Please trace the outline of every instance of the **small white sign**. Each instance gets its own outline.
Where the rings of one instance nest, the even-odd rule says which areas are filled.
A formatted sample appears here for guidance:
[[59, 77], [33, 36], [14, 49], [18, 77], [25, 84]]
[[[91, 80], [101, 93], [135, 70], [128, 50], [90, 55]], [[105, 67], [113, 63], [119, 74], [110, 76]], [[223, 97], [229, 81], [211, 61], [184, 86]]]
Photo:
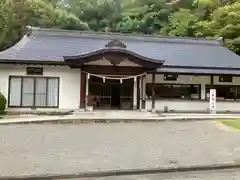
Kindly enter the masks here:
[[210, 113], [216, 113], [216, 89], [210, 89], [210, 96], [209, 101], [210, 109]]

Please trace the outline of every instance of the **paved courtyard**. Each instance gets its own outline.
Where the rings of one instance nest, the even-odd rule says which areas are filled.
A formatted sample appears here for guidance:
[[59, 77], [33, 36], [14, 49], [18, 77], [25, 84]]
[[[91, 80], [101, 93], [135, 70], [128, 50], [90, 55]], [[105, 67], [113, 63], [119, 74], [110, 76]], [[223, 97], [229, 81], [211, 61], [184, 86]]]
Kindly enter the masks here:
[[125, 169], [167, 167], [187, 165], [207, 165], [211, 164], [240, 162], [240, 132], [235, 131], [231, 132], [221, 130], [211, 121], [190, 121], [186, 122], [172, 122], [150, 123], [96, 124], [82, 124], [74, 125], [68, 124], [18, 125], [0, 126], [0, 173], [2, 176], [15, 175], [44, 174], [49, 173], [68, 173], [103, 170], [116, 169]]

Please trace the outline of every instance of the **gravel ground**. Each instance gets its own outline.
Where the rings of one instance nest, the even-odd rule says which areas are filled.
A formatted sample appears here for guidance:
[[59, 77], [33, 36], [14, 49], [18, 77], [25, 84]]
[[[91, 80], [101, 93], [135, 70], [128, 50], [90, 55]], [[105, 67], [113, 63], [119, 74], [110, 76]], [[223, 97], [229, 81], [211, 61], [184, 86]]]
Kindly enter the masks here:
[[167, 167], [187, 165], [199, 165], [240, 162], [240, 132], [229, 132], [220, 130], [212, 121], [193, 121], [191, 122], [176, 122], [148, 123], [102, 124], [86, 124], [72, 125], [68, 124], [56, 125], [32, 125], [18, 125], [0, 126], [0, 173], [2, 176], [13, 175], [24, 175], [54, 173], [61, 173], [65, 174], [77, 172], [93, 171], [115, 169], [125, 169]]

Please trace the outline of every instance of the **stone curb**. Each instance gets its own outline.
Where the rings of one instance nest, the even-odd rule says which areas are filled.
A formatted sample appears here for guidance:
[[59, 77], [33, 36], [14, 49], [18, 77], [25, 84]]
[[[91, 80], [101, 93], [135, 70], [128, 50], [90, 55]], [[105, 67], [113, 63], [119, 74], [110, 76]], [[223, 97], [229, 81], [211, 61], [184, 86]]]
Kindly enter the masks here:
[[156, 123], [168, 121], [183, 121], [181, 122], [189, 121], [193, 121], [212, 120], [216, 120], [233, 119], [240, 118], [240, 117], [228, 116], [217, 117], [210, 116], [212, 117], [173, 117], [155, 118], [139, 119], [127, 118], [123, 119], [103, 118], [95, 118], [89, 119], [91, 118], [86, 118], [74, 117], [76, 118], [67, 117], [65, 118], [61, 117], [53, 119], [43, 119], [45, 120], [39, 119], [41, 120], [36, 119], [16, 120], [10, 120], [12, 119], [4, 120], [0, 120], [0, 125], [20, 124], [75, 124], [94, 123]]
[[94, 172], [90, 172], [70, 174], [47, 174], [32, 176], [34, 175], [24, 176], [15, 176], [9, 177], [11, 176], [0, 177], [0, 180], [29, 180], [27, 179], [36, 180], [46, 180], [63, 179], [84, 178], [96, 178], [105, 177], [116, 176], [135, 175], [154, 174], [175, 173], [187, 172], [202, 171], [226, 170], [231, 169], [238, 169], [240, 168], [240, 164], [220, 164], [216, 165], [196, 166], [186, 166], [180, 167], [164, 168], [144, 169], [136, 169], [116, 170], [102, 171]]

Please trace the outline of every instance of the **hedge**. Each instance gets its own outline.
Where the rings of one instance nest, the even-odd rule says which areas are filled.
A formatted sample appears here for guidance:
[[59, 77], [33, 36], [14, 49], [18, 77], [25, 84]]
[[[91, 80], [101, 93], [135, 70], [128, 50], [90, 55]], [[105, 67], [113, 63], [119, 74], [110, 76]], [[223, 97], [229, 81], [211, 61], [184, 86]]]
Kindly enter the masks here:
[[0, 94], [0, 114], [4, 114], [6, 107], [6, 106], [7, 101], [5, 97], [1, 92]]

